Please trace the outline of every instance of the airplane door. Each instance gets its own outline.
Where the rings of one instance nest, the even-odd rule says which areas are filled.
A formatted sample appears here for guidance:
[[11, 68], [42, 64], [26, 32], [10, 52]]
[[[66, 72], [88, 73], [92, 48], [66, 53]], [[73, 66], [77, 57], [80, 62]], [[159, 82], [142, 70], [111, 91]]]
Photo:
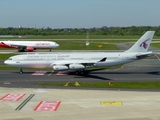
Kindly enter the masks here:
[[17, 67], [21, 67], [22, 64], [20, 59], [18, 57], [15, 62], [15, 64]]
[[122, 60], [126, 59], [125, 58], [123, 54], [118, 54], [118, 58]]
[[17, 58], [16, 63], [17, 64], [21, 64], [21, 62], [19, 58]]

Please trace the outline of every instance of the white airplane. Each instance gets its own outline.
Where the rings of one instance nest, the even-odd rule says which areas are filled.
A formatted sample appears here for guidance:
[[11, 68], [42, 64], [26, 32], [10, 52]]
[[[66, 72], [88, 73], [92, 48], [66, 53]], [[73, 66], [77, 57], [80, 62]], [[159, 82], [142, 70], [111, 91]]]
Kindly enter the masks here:
[[50, 52], [52, 48], [55, 48], [59, 46], [60, 45], [55, 42], [47, 41], [0, 41], [0, 47], [7, 48], [14, 48], [18, 49], [19, 52], [23, 52], [26, 51], [31, 52], [37, 49], [38, 48], [45, 48], [50, 49]]
[[71, 70], [78, 71], [80, 74], [86, 68], [112, 66], [128, 63], [137, 60], [153, 55], [154, 54], [150, 51], [148, 51], [150, 44], [154, 35], [155, 31], [147, 31], [131, 48], [123, 52], [91, 52], [87, 53], [83, 52], [83, 53], [78, 52], [68, 53], [49, 53], [43, 54], [45, 53], [39, 54], [41, 53], [31, 54], [26, 54], [13, 56], [4, 62], [5, 64], [17, 67], [21, 68], [20, 69], [19, 73], [23, 73], [22, 68], [53, 68], [54, 71], [62, 71]]

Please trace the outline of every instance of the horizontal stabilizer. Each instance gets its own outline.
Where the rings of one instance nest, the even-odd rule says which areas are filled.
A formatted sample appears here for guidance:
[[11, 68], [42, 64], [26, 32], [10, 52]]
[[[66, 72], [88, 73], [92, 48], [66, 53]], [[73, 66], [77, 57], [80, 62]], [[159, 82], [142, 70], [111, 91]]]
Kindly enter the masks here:
[[153, 54], [153, 52], [151, 50], [150, 52], [140, 53], [139, 53], [135, 56], [140, 59], [143, 58], [150, 56], [154, 55]]

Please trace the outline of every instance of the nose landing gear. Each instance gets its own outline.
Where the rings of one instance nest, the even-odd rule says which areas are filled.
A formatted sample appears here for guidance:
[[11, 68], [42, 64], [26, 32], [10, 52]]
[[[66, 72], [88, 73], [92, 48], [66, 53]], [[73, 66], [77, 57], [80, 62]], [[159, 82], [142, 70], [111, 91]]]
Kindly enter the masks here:
[[23, 71], [21, 67], [19, 70], [19, 73], [23, 73]]

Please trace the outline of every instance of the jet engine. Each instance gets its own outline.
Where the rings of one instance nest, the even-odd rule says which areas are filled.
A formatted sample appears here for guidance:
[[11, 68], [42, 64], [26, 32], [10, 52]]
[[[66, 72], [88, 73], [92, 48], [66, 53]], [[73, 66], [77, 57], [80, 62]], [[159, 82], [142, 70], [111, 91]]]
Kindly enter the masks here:
[[69, 66], [70, 70], [74, 70], [85, 69], [85, 66], [81, 64], [70, 64]]
[[59, 71], [68, 70], [68, 67], [64, 65], [55, 65], [57, 66], [53, 66], [54, 71]]
[[27, 46], [28, 53], [29, 52], [30, 52], [34, 51], [34, 47], [32, 46]]

